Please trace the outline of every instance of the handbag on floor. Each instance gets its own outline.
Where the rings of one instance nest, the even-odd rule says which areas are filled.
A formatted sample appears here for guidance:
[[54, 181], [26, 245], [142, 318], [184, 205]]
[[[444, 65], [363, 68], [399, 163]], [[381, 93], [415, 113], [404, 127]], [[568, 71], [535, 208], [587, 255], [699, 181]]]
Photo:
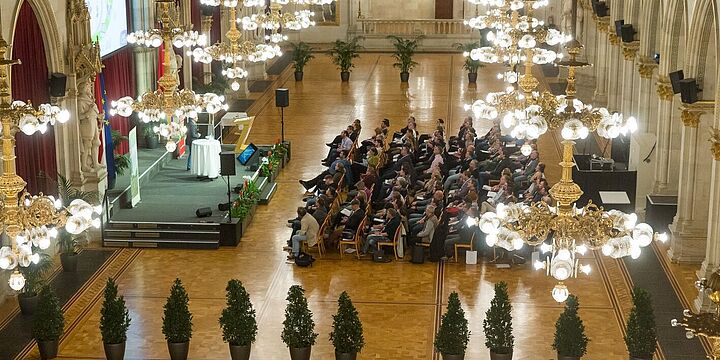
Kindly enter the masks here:
[[415, 264], [423, 264], [424, 262], [425, 255], [425, 251], [424, 247], [416, 245], [417, 246], [413, 246], [411, 262]]
[[373, 262], [382, 263], [387, 263], [391, 261], [390, 257], [386, 255], [384, 249], [380, 249], [376, 250], [373, 254]]
[[311, 255], [304, 252], [300, 252], [295, 258], [295, 263], [297, 266], [304, 267], [312, 266], [312, 265], [315, 260], [315, 258]]

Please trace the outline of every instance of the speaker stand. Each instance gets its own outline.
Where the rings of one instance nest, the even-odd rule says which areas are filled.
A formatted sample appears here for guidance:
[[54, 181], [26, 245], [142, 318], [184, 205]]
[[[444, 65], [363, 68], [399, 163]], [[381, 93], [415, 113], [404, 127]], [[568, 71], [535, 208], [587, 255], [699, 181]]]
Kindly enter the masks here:
[[228, 223], [232, 223], [232, 209], [231, 194], [230, 177], [229, 174], [226, 178], [227, 189], [229, 209], [228, 207]]
[[284, 107], [281, 107], [281, 142], [283, 143], [285, 142], [284, 137]]

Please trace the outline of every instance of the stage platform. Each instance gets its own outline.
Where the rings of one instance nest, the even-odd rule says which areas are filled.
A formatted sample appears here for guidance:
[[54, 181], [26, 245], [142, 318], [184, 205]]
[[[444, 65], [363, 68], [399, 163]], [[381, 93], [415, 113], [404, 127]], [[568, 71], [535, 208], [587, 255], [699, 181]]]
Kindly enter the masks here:
[[[109, 217], [106, 221], [103, 231], [103, 242], [104, 246], [127, 247], [218, 248], [223, 235], [221, 223], [227, 223], [227, 211], [218, 211], [218, 204], [228, 202], [226, 177], [219, 177], [215, 179], [200, 179], [186, 170], [186, 158], [173, 159], [172, 154], [158, 149], [138, 149], [138, 159], [140, 176], [140, 203], [131, 208], [129, 204], [129, 171], [123, 176], [118, 177], [115, 189], [108, 191], [106, 212]], [[236, 161], [236, 175], [230, 177], [230, 188], [244, 183], [246, 177], [256, 181], [261, 190], [261, 203], [267, 203], [274, 193], [276, 185], [267, 178], [259, 176], [259, 171], [249, 171]], [[205, 207], [212, 209], [212, 216], [199, 218], [195, 214], [196, 210]]]

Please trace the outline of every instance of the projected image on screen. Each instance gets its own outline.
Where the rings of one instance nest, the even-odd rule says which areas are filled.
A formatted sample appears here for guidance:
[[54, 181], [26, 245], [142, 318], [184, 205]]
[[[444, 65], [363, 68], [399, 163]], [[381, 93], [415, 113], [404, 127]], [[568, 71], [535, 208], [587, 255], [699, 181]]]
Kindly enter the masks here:
[[127, 45], [127, 26], [125, 0], [88, 0], [87, 3], [90, 15], [91, 27], [91, 36], [94, 41], [99, 41], [100, 45], [101, 57], [109, 54]]

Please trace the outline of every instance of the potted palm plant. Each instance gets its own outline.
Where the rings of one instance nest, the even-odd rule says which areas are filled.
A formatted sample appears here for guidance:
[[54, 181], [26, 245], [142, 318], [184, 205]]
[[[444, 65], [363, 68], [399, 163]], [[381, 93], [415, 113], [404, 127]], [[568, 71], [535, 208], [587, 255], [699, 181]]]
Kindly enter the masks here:
[[64, 330], [64, 318], [58, 298], [49, 286], [44, 286], [39, 294], [39, 299], [37, 311], [34, 316], [32, 324], [32, 333], [37, 342], [41, 359], [52, 359], [57, 357], [59, 339], [62, 335]]
[[162, 331], [167, 341], [169, 353], [172, 360], [183, 360], [187, 359], [189, 348], [189, 342], [192, 336], [192, 315], [189, 310], [188, 305], [189, 300], [188, 295], [180, 279], [176, 278], [171, 289], [171, 293], [164, 307], [164, 311]]
[[306, 43], [302, 41], [298, 43], [290, 43], [292, 50], [292, 58], [295, 70], [294, 75], [296, 81], [302, 81], [304, 72], [303, 73], [304, 67], [310, 60], [314, 58], [314, 55], [312, 55], [312, 48]]
[[486, 339], [485, 345], [490, 351], [490, 356], [492, 360], [512, 360], [513, 352], [514, 337], [512, 333], [512, 306], [510, 302], [506, 282], [499, 282], [495, 284], [495, 295], [489, 308], [486, 313], [486, 317], [483, 322], [483, 328]]
[[101, 310], [100, 327], [105, 352], [107, 360], [120, 360], [124, 359], [127, 336], [127, 331], [130, 325], [130, 321], [129, 312], [126, 306], [124, 298], [118, 295], [118, 287], [112, 278], [108, 278], [104, 292], [104, 299]]
[[[78, 239], [87, 237], [87, 230], [80, 234], [75, 235], [71, 234], [64, 229], [59, 230], [59, 244], [61, 264], [65, 272], [76, 272], [78, 263], [79, 256], [78, 255], [80, 248]], [[64, 177], [60, 175], [58, 177], [58, 189], [59, 195], [65, 207], [69, 206], [76, 199], [82, 200], [90, 204], [94, 205], [99, 203], [99, 196], [97, 192], [88, 192], [73, 188], [71, 183]]]
[[408, 82], [409, 78], [409, 74], [418, 63], [413, 60], [413, 56], [415, 53], [420, 41], [424, 37], [422, 36], [412, 39], [406, 39], [393, 35], [386, 37], [392, 40], [395, 51], [393, 56], [397, 62], [392, 65], [400, 70], [401, 82]]
[[468, 328], [468, 322], [463, 311], [457, 292], [452, 292], [449, 297], [446, 313], [442, 317], [440, 326], [434, 342], [434, 346], [437, 352], [440, 352], [444, 360], [462, 360], [465, 356], [465, 351], [469, 342], [470, 332]]
[[455, 43], [454, 46], [459, 50], [463, 52], [463, 56], [465, 57], [465, 61], [463, 65], [463, 68], [468, 71], [468, 77], [469, 83], [476, 83], [478, 74], [477, 72], [479, 68], [485, 66], [478, 60], [473, 60], [470, 56], [470, 52], [474, 49], [481, 47], [478, 42], [473, 42], [464, 44], [460, 43]]
[[114, 161], [116, 176], [108, 177], [108, 189], [114, 189], [117, 176], [118, 175], [122, 176], [129, 167], [130, 165], [130, 160], [127, 154], [119, 154], [117, 150], [122, 143], [122, 142], [127, 140], [128, 138], [120, 133], [120, 131], [115, 130], [111, 130], [111, 136], [113, 148], [114, 156], [113, 155]]
[[219, 320], [223, 334], [223, 340], [229, 344], [231, 357], [234, 360], [248, 360], [250, 356], [251, 346], [255, 341], [257, 333], [257, 325], [255, 315], [255, 311], [250, 300], [249, 294], [239, 280], [233, 279], [228, 282], [226, 289], [226, 297], [227, 307], [223, 309], [222, 314]]
[[657, 337], [655, 319], [652, 303], [652, 298], [650, 294], [642, 288], [635, 287], [632, 294], [633, 304], [626, 327], [626, 334], [624, 338], [631, 360], [652, 360], [656, 349]]
[[553, 345], [552, 346], [557, 352], [558, 356], [558, 360], [579, 360], [587, 351], [587, 345], [589, 341], [584, 332], [584, 325], [578, 314], [579, 303], [577, 297], [570, 294], [566, 301], [565, 309], [556, 322], [556, 327]]
[[288, 303], [285, 310], [285, 320], [282, 322], [284, 327], [281, 336], [284, 343], [288, 346], [292, 360], [310, 360], [311, 348], [315, 343], [318, 334], [314, 332], [314, 322], [312, 318], [312, 313], [308, 307], [307, 300], [304, 295], [304, 289], [298, 285], [293, 285], [289, 290], [287, 298]]
[[330, 50], [329, 53], [332, 58], [332, 62], [336, 65], [341, 72], [341, 80], [344, 82], [349, 81], [351, 69], [354, 67], [353, 60], [359, 56], [359, 51], [363, 48], [358, 42], [363, 38], [359, 37], [353, 37], [350, 41], [346, 42], [340, 40], [336, 40], [333, 46]]
[[362, 349], [364, 345], [364, 341], [362, 324], [359, 318], [358, 313], [349, 296], [346, 292], [342, 292], [338, 300], [338, 311], [336, 315], [333, 315], [333, 329], [330, 334], [330, 338], [335, 348], [335, 352], [336, 360], [355, 360], [357, 355]]
[[53, 267], [52, 257], [48, 254], [43, 252], [38, 252], [40, 259], [37, 264], [32, 263], [27, 267], [20, 267], [20, 271], [25, 279], [25, 284], [18, 296], [18, 301], [21, 312], [24, 315], [33, 315], [38, 306], [39, 298], [39, 293], [44, 284], [44, 277]]

